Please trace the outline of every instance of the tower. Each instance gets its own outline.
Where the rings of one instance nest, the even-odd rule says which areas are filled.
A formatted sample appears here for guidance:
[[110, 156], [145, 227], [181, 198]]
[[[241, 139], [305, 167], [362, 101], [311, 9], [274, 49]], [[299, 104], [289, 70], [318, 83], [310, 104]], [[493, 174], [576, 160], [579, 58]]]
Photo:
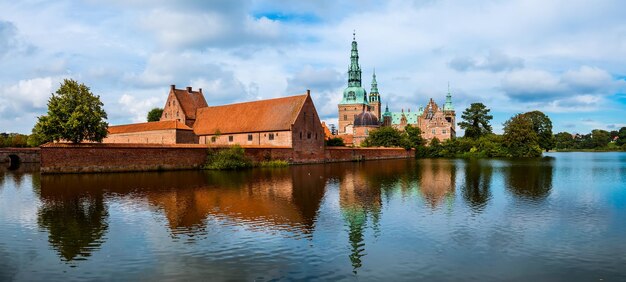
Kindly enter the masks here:
[[358, 59], [359, 59], [357, 44], [355, 37], [355, 33], [353, 33], [353, 40], [351, 46], [351, 50], [350, 63], [348, 73], [348, 86], [343, 92], [343, 99], [338, 105], [338, 122], [339, 126], [338, 130], [339, 134], [352, 134], [353, 130], [354, 120], [357, 115], [364, 111], [368, 111], [370, 106], [368, 102], [367, 94], [365, 90], [361, 85], [361, 74], [362, 74]]
[[456, 117], [454, 108], [452, 103], [452, 99], [450, 89], [449, 82], [448, 85], [448, 91], [446, 97], [446, 98], [443, 109], [445, 119], [450, 123], [451, 123], [451, 132], [455, 132], [455, 117]]
[[386, 104], [385, 112], [383, 114], [382, 125], [385, 126], [391, 126], [392, 124], [392, 113], [389, 111], [388, 104]]
[[381, 119], [381, 108], [380, 95], [378, 90], [376, 78], [375, 69], [374, 68], [373, 76], [371, 84], [371, 88], [369, 98], [370, 109], [373, 114], [378, 118]]

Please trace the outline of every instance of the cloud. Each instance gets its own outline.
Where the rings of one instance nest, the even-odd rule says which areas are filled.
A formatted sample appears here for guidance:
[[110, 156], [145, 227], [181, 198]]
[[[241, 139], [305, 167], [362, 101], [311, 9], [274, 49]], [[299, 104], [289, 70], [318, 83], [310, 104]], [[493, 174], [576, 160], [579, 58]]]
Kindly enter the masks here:
[[346, 78], [336, 70], [328, 68], [319, 68], [317, 69], [309, 65], [305, 65], [301, 70], [297, 72], [291, 77], [287, 79], [288, 84], [287, 89], [287, 93], [303, 93], [307, 88], [314, 92], [320, 92], [338, 89], [345, 84]]
[[132, 122], [147, 122], [147, 114], [152, 108], [159, 107], [163, 107], [162, 100], [161, 98], [153, 97], [141, 100], [133, 96], [127, 94], [123, 94], [118, 101], [123, 110], [132, 115]]
[[457, 71], [462, 72], [473, 70], [484, 70], [494, 72], [499, 72], [519, 69], [524, 67], [524, 61], [522, 58], [509, 56], [499, 51], [491, 50], [486, 57], [481, 58], [461, 57], [454, 57], [448, 64], [449, 67]]
[[35, 48], [31, 45], [23, 41], [19, 36], [17, 28], [12, 22], [0, 20], [0, 58], [1, 58], [11, 53], [16, 53], [16, 54], [32, 52]]

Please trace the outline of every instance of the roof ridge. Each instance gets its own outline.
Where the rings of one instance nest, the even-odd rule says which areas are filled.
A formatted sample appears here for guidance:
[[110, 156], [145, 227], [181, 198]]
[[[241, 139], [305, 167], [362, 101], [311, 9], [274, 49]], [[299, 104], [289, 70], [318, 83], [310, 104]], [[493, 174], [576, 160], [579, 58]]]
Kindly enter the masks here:
[[244, 104], [247, 104], [260, 102], [273, 101], [281, 99], [294, 98], [303, 96], [307, 96], [307, 94], [301, 94], [299, 95], [294, 95], [290, 96], [280, 97], [265, 99], [251, 101], [243, 102], [232, 103], [230, 104], [219, 105], [204, 107], [202, 108], [212, 108], [228, 106]]

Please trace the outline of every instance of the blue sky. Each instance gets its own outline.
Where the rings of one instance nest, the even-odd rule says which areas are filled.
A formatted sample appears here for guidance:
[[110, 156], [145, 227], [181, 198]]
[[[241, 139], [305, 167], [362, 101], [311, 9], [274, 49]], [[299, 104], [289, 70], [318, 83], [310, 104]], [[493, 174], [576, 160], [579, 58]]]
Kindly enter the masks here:
[[523, 0], [501, 1], [330, 1], [243, 1], [227, 0], [205, 1], [126, 0], [46, 1], [0, 1], [0, 132], [29, 133], [37, 117], [45, 113], [47, 100], [64, 78], [73, 78], [88, 85], [103, 100], [111, 125], [143, 121], [150, 108], [163, 106], [170, 85], [202, 87], [209, 105], [213, 105], [299, 94], [310, 88], [320, 116], [329, 123], [336, 123], [337, 106], [346, 85], [352, 31], [356, 30], [365, 87], [368, 91], [374, 67], [382, 99], [394, 111], [416, 109], [431, 97], [440, 103], [444, 101], [449, 81], [458, 117], [471, 102], [482, 102], [492, 109], [494, 131], [500, 132], [504, 121], [516, 113], [537, 110], [543, 111], [553, 119], [554, 131], [587, 132], [595, 128], [611, 130], [626, 125], [626, 21], [623, 17], [626, 5], [624, 1], [545, 1]]

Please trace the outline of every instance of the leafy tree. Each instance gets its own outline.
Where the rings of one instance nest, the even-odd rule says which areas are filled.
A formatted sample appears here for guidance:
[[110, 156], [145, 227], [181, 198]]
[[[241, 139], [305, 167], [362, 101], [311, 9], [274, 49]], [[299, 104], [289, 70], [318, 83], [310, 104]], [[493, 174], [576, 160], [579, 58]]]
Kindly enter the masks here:
[[610, 134], [608, 131], [597, 129], [593, 130], [592, 131], [592, 137], [591, 135], [592, 143], [594, 148], [599, 148], [606, 147], [610, 141]]
[[480, 103], [472, 103], [469, 108], [466, 109], [461, 116], [464, 121], [458, 123], [459, 127], [465, 130], [465, 137], [474, 138], [478, 138], [487, 134], [492, 133], [492, 128], [488, 121], [493, 120], [493, 116], [488, 114], [491, 111], [484, 104]]
[[375, 146], [390, 147], [408, 147], [408, 139], [398, 130], [392, 127], [384, 126], [370, 132], [367, 138], [363, 141], [362, 146], [369, 147]]
[[621, 146], [622, 145], [626, 144], [626, 127], [622, 127], [618, 132], [618, 137], [617, 144]]
[[504, 123], [504, 129], [503, 144], [507, 149], [508, 155], [512, 157], [536, 157], [541, 156], [542, 150], [539, 144], [539, 138], [533, 128], [533, 122], [529, 117], [523, 114], [517, 114]]
[[335, 138], [331, 138], [327, 140], [326, 141], [326, 146], [345, 146], [344, 141], [343, 139], [338, 137], [333, 137]]
[[408, 141], [410, 145], [410, 147], [415, 148], [419, 147], [424, 145], [425, 141], [422, 136], [422, 133], [419, 127], [414, 127], [411, 125], [407, 125], [405, 128], [405, 132], [407, 135]]
[[152, 122], [159, 121], [162, 115], [164, 109], [162, 108], [154, 108], [148, 112], [147, 116], [147, 120], [148, 122]]
[[561, 132], [557, 134], [556, 134], [554, 138], [555, 140], [555, 148], [558, 149], [573, 149], [575, 146], [574, 139], [570, 133], [566, 132]]
[[549, 117], [540, 111], [533, 111], [523, 114], [531, 120], [533, 125], [533, 129], [537, 135], [539, 139], [539, 145], [543, 150], [548, 151], [555, 147], [555, 142], [554, 137], [552, 131], [552, 123]]
[[66, 140], [70, 141], [74, 143], [79, 143], [84, 140], [90, 141], [101, 142], [107, 134], [108, 123], [106, 122], [107, 116], [106, 112], [102, 108], [103, 104], [98, 96], [91, 93], [90, 88], [71, 79], [65, 79], [59, 88], [48, 101], [48, 115], [40, 116], [37, 123], [33, 129], [33, 133], [40, 137], [42, 142]]

